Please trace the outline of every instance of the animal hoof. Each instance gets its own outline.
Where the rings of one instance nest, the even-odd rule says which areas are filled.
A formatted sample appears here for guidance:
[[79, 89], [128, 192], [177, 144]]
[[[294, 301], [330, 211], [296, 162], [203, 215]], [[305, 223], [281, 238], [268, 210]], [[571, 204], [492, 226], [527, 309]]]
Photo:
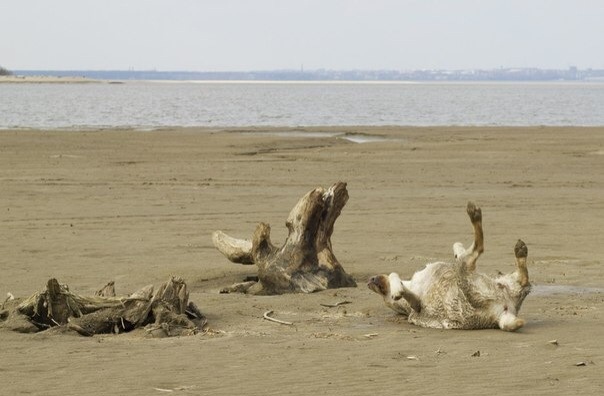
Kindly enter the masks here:
[[528, 249], [525, 243], [520, 239], [519, 239], [515, 246], [515, 250], [514, 248], [516, 258], [526, 258], [528, 255]]
[[470, 219], [473, 223], [482, 220], [482, 216], [481, 209], [474, 204], [474, 203], [470, 201], [467, 205], [467, 212], [470, 218]]

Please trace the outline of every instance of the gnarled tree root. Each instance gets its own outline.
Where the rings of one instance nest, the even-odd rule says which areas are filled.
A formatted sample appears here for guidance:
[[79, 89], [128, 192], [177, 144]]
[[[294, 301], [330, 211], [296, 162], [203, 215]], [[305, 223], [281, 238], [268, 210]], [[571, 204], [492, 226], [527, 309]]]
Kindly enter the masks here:
[[308, 293], [332, 288], [349, 287], [356, 287], [356, 283], [352, 277], [346, 273], [332, 251], [331, 238], [335, 221], [349, 198], [345, 183], [339, 182], [326, 189], [319, 187], [310, 191], [299, 200], [290, 213], [286, 222], [289, 233], [283, 246], [275, 247], [270, 240], [270, 225], [263, 223], [258, 224], [251, 241], [231, 237], [220, 231], [214, 232], [212, 238], [215, 247], [232, 262], [246, 264], [255, 264], [258, 268], [258, 282], [245, 282], [223, 289], [222, 292], [242, 292], [254, 294]]
[[113, 281], [109, 283], [94, 296], [82, 296], [72, 293], [67, 285], [63, 285], [53, 278], [48, 281], [45, 290], [34, 294], [19, 303], [17, 299], [6, 311], [0, 322], [0, 326], [19, 332], [37, 332], [57, 327], [64, 327], [77, 332], [82, 335], [91, 336], [95, 334], [128, 332], [137, 328], [145, 328], [152, 336], [170, 336], [195, 334], [203, 329], [208, 321], [193, 302], [188, 301], [189, 296], [185, 282], [181, 278], [171, 277], [168, 281], [162, 284], [155, 293], [151, 284], [126, 297], [116, 297]]

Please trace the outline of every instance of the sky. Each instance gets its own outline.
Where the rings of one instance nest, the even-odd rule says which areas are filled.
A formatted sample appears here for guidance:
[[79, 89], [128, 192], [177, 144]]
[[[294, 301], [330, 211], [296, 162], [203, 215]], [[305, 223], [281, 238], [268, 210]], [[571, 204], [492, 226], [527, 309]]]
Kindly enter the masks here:
[[11, 70], [96, 70], [229, 71], [299, 69], [365, 70], [372, 69], [408, 70], [431, 69], [487, 69], [503, 67], [531, 67], [565, 69], [571, 66], [604, 69], [604, 0], [278, 0], [0, 0], [0, 65]]

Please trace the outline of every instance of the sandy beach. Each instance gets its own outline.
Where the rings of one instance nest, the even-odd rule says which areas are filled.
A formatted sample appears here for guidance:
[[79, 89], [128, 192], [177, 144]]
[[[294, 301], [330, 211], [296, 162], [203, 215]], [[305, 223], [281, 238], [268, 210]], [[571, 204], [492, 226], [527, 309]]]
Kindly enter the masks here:
[[[83, 337], [76, 334], [20, 334], [0, 328], [1, 357], [0, 374], [2, 394], [97, 395], [209, 394], [218, 395], [348, 394], [353, 395], [407, 394], [566, 394], [599, 395], [604, 393], [604, 243], [604, 128], [493, 128], [320, 127], [315, 128], [169, 129], [150, 132], [115, 130], [91, 131], [0, 131], [0, 269], [0, 299], [9, 292], [21, 298], [43, 289], [47, 280], [53, 276], [79, 294], [91, 294], [113, 279], [118, 294], [126, 294], [148, 284], [159, 284], [174, 274], [186, 279], [191, 298], [209, 319], [209, 332], [189, 337], [152, 339], [137, 333]], [[527, 325], [515, 333], [492, 330], [468, 331], [427, 329], [413, 326], [385, 306], [364, 284], [371, 275], [395, 271], [406, 277], [432, 260], [452, 260], [452, 243], [472, 241], [472, 229], [465, 212], [466, 201], [474, 200], [483, 210], [486, 249], [477, 269], [488, 274], [514, 270], [514, 245], [519, 237], [528, 244], [530, 278], [535, 288], [520, 312]], [[350, 198], [335, 225], [332, 241], [335, 255], [360, 286], [305, 295], [257, 296], [218, 293], [220, 289], [256, 273], [254, 267], [230, 263], [212, 246], [211, 233], [220, 229], [236, 237], [249, 238], [258, 222], [271, 223], [273, 243], [278, 244], [286, 237], [285, 218], [301, 196], [317, 186], [327, 187], [337, 181], [347, 181]], [[261, 319], [269, 309], [279, 319], [292, 322], [292, 327]], [[320, 304], [351, 303], [331, 308]]]
[[70, 84], [93, 83], [100, 83], [101, 81], [88, 78], [84, 77], [72, 77], [50, 76], [30, 76], [10, 75], [6, 76], [2, 75], [4, 76], [0, 76], [0, 83], [15, 84], [19, 84], [23, 83], [28, 84], [40, 84], [44, 83], [61, 84]]

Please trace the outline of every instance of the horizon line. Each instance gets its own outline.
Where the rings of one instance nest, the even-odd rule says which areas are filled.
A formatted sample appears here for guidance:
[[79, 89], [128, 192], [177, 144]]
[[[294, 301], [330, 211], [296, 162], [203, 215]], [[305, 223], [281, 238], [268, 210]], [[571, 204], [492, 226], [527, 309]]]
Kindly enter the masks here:
[[486, 70], [490, 71], [497, 70], [568, 70], [572, 69], [583, 70], [604, 70], [604, 65], [602, 68], [590, 67], [580, 67], [572, 65], [564, 68], [547, 67], [527, 66], [522, 67], [516, 66], [480, 67], [458, 68], [425, 68], [407, 69], [385, 68], [316, 68], [312, 69], [302, 68], [298, 69], [292, 68], [258, 69], [234, 70], [204, 70], [182, 69], [146, 69], [124, 68], [105, 69], [89, 68], [24, 68], [6, 69], [12, 71], [84, 71], [107, 72], [143, 72], [166, 73], [172, 72], [189, 73], [247, 73], [270, 72], [285, 72], [310, 73], [322, 71], [331, 72], [373, 72], [378, 71], [401, 72], [428, 71], [459, 71]]

